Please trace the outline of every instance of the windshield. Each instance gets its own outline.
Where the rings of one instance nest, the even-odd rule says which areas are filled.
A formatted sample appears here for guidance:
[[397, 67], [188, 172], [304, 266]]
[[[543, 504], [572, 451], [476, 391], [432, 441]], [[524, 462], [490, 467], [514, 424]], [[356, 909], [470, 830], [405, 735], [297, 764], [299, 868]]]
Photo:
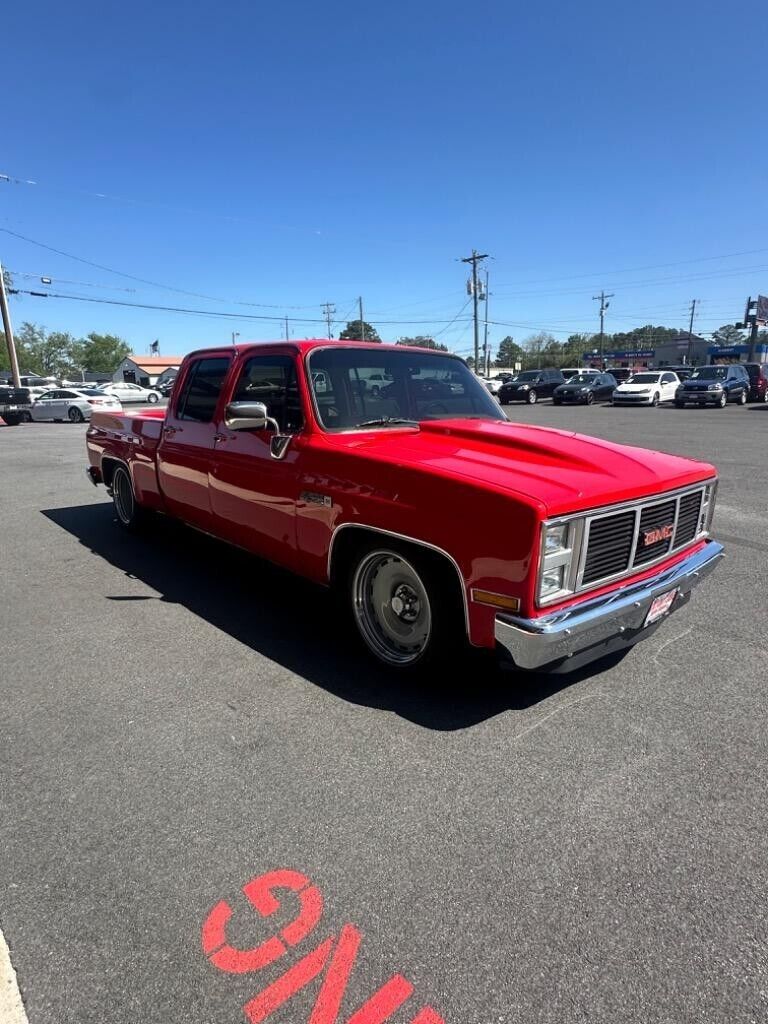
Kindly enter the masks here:
[[629, 377], [626, 383], [635, 384], [646, 384], [657, 383], [659, 380], [659, 374], [649, 373], [640, 373]]
[[578, 373], [569, 377], [568, 382], [570, 384], [590, 384], [595, 382], [597, 375], [593, 373]]
[[[409, 351], [380, 350], [375, 344], [359, 349], [319, 349], [311, 353], [309, 359], [310, 379], [320, 422], [328, 430], [353, 429], [363, 425], [384, 426], [438, 419], [471, 417], [505, 421], [506, 417], [485, 387], [460, 360], [447, 356]], [[381, 374], [386, 380], [373, 379], [373, 374]]]
[[530, 371], [526, 371], [519, 374], [515, 377], [515, 381], [529, 381], [538, 379], [541, 375], [541, 371], [532, 370]]
[[723, 366], [707, 366], [698, 368], [691, 373], [691, 379], [724, 379], [727, 375], [727, 367]]

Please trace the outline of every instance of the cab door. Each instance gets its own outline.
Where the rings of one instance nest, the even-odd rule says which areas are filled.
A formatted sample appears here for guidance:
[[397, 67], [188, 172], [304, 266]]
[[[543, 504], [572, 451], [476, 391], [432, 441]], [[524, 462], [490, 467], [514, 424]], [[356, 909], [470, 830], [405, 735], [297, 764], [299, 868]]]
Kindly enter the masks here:
[[215, 442], [217, 412], [226, 378], [231, 365], [232, 355], [223, 352], [206, 354], [188, 363], [180, 388], [176, 389], [163, 424], [161, 440], [157, 452], [158, 481], [167, 511], [181, 520], [206, 531], [213, 532], [209, 487], [209, 477]]
[[296, 511], [300, 488], [299, 481], [302, 463], [302, 432], [305, 420], [298, 383], [297, 357], [291, 350], [275, 350], [268, 354], [249, 355], [242, 364], [228, 401], [264, 402], [270, 417], [277, 421], [281, 435], [292, 437], [285, 448], [274, 444], [275, 431], [271, 427], [259, 430], [233, 430], [227, 427], [224, 402], [220, 408], [216, 426], [215, 451], [211, 466], [210, 485], [211, 506], [215, 533], [275, 563], [293, 568], [296, 560]]

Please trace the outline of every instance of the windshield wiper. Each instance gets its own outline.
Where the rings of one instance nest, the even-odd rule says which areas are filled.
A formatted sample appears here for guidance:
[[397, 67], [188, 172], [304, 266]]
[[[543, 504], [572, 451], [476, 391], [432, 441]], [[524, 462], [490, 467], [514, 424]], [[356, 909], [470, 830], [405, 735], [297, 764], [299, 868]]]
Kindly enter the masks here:
[[418, 425], [418, 421], [404, 418], [383, 416], [379, 418], [372, 419], [356, 424], [355, 427], [383, 426], [390, 425], [401, 425], [403, 424]]

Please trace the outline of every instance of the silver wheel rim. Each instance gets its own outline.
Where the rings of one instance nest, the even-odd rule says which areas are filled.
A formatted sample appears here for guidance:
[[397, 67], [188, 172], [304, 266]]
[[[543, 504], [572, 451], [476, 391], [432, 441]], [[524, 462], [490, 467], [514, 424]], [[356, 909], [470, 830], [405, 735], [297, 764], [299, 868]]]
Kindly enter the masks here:
[[78, 422], [80, 415], [79, 411], [73, 408], [69, 410], [68, 417], [72, 423]]
[[432, 620], [430, 603], [426, 588], [413, 566], [395, 552], [384, 550], [369, 552], [359, 563], [352, 580], [352, 600], [356, 624], [366, 644], [379, 659], [391, 665], [404, 666], [415, 662], [425, 653], [432, 634]]
[[537, 395], [535, 391], [531, 390], [528, 394], [528, 400], [529, 404], [535, 404], [537, 399]]
[[148, 397], [148, 401], [150, 404], [154, 403], [158, 401], [158, 399], [157, 395], [153, 394]]
[[134, 502], [132, 488], [126, 473], [124, 471], [118, 470], [115, 474], [112, 487], [113, 491], [113, 499], [116, 512], [122, 523], [129, 526], [133, 518]]

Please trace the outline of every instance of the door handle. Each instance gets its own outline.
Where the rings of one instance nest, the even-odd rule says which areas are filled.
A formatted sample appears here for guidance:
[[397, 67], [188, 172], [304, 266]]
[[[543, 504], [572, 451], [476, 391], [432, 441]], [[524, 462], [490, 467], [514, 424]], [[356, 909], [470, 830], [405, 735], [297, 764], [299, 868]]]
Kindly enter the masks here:
[[177, 434], [175, 433], [180, 432], [180, 428], [178, 428], [171, 426], [163, 426], [163, 434], [167, 436], [171, 436]]

